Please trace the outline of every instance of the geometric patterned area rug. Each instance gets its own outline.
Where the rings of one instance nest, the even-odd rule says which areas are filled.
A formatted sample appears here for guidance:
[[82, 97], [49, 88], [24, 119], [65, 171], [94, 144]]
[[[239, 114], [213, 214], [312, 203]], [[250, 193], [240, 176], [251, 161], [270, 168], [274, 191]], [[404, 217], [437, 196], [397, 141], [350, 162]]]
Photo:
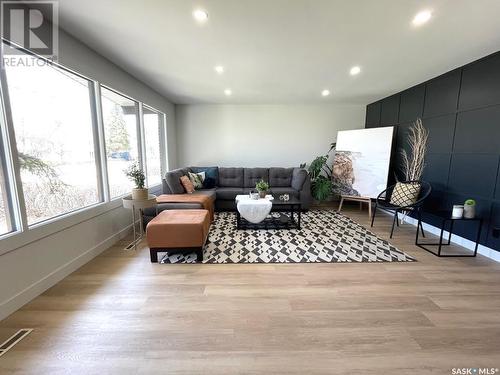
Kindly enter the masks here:
[[[211, 227], [203, 255], [203, 263], [323, 263], [346, 262], [411, 262], [415, 259], [374, 234], [348, 217], [331, 210], [311, 210], [301, 215], [301, 229], [283, 230], [248, 230], [236, 229], [236, 214], [232, 212], [222, 212], [216, 213], [215, 221]], [[196, 254], [164, 254], [161, 263], [196, 263]]]

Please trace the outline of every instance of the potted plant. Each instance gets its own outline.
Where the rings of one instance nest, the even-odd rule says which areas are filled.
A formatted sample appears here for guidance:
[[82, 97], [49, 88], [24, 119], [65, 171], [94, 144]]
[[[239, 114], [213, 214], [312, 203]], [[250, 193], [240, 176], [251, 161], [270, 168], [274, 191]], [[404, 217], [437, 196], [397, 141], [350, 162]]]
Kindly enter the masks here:
[[137, 200], [144, 200], [148, 199], [148, 190], [145, 186], [145, 176], [144, 172], [137, 163], [133, 163], [129, 168], [125, 170], [125, 174], [130, 180], [134, 182], [135, 186], [132, 190], [132, 199]]
[[[331, 143], [329, 151], [324, 155], [316, 157], [310, 164], [307, 170], [311, 180], [311, 193], [315, 200], [320, 201], [324, 201], [330, 198], [332, 194], [333, 183], [332, 178], [332, 169], [327, 164], [330, 153], [336, 148], [336, 143]], [[301, 168], [306, 168], [306, 163], [300, 165]]]
[[464, 217], [470, 219], [475, 217], [475, 210], [476, 204], [475, 200], [471, 199], [467, 199], [464, 204]]
[[256, 189], [259, 193], [260, 198], [265, 198], [269, 189], [269, 184], [265, 181], [261, 179], [261, 180], [256, 183]]

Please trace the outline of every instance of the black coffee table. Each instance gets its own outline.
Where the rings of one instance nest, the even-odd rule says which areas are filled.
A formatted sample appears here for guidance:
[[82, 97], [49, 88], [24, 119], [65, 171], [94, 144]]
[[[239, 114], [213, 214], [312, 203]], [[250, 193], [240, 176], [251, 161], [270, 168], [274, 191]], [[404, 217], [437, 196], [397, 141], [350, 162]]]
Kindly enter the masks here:
[[[436, 243], [419, 242], [419, 229], [422, 225], [421, 216], [419, 216], [416, 234], [415, 244], [419, 247], [438, 257], [476, 257], [481, 233], [483, 220], [480, 218], [454, 218], [451, 211], [424, 211], [428, 214], [436, 217], [440, 219], [440, 234], [439, 241]], [[475, 223], [477, 227], [477, 233], [475, 243], [475, 247], [473, 255], [453, 254], [442, 254], [442, 247], [450, 245], [451, 240], [451, 236], [453, 232], [453, 226], [456, 221], [460, 221], [470, 223]], [[448, 228], [449, 234], [447, 241], [443, 242], [444, 231], [449, 222]], [[427, 246], [437, 246], [437, 253], [425, 247]]]
[[273, 195], [272, 206], [270, 215], [260, 223], [251, 223], [244, 219], [236, 209], [237, 221], [236, 219], [237, 229], [301, 229], [301, 201], [291, 196], [288, 201], [283, 201], [279, 200], [278, 195]]

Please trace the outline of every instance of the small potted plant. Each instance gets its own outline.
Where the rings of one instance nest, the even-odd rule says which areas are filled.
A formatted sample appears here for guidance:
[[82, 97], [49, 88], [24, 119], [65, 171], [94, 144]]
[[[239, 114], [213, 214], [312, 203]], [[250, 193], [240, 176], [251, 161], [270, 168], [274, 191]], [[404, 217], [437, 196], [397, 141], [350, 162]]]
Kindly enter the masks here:
[[465, 201], [464, 206], [464, 217], [467, 218], [474, 218], [475, 216], [475, 210], [476, 204], [475, 200], [471, 199], [469, 199]]
[[265, 198], [269, 189], [269, 184], [263, 180], [261, 179], [260, 181], [256, 183], [256, 189], [259, 193], [260, 198]]
[[144, 172], [137, 163], [133, 163], [129, 168], [125, 170], [125, 174], [130, 180], [134, 182], [135, 186], [132, 190], [132, 200], [144, 200], [148, 199], [148, 190], [145, 186], [145, 176]]

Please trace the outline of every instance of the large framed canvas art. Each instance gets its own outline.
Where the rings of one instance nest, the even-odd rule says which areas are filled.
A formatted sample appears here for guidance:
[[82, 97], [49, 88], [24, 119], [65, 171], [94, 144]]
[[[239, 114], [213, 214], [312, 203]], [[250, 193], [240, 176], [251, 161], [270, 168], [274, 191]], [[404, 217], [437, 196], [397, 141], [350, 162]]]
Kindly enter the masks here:
[[376, 198], [380, 192], [384, 190], [387, 186], [390, 160], [392, 151], [394, 127], [383, 127], [379, 128], [339, 131], [337, 137], [335, 156], [334, 158], [332, 180], [333, 178], [334, 193], [343, 196], [350, 196], [370, 198]]

